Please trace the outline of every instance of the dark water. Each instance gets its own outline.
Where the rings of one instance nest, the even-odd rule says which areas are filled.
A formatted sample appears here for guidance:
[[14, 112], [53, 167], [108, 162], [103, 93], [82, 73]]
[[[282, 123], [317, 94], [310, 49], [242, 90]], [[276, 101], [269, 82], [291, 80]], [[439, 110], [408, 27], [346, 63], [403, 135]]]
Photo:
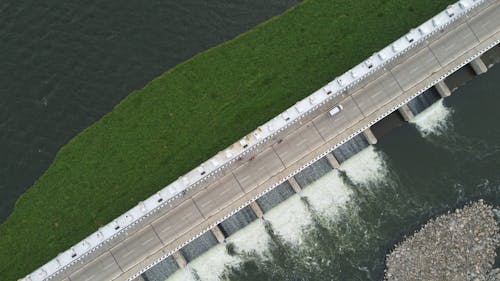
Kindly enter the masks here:
[[133, 1], [67, 1], [59, 0], [49, 1], [3, 0], [0, 4], [0, 213], [0, 223], [10, 213], [15, 201], [48, 167], [60, 147], [79, 132], [108, 112], [130, 92], [143, 86], [148, 82], [171, 67], [208, 48], [232, 38], [300, 1], [296, 0], [237, 0], [201, 1], [197, 0]]
[[[256, 201], [265, 212], [263, 220], [256, 220], [238, 232], [229, 234], [225, 245], [218, 244], [190, 263], [186, 269], [178, 270], [167, 281], [207, 281], [211, 280], [252, 281], [258, 280], [269, 281], [383, 280], [385, 256], [395, 244], [418, 229], [431, 218], [475, 200], [482, 199], [496, 208], [500, 208], [500, 128], [497, 123], [500, 118], [500, 88], [497, 82], [500, 78], [500, 64], [478, 77], [461, 87], [449, 98], [436, 102], [416, 117], [415, 122], [397, 127], [380, 139], [377, 145], [368, 147], [343, 162], [339, 170], [322, 169], [324, 176], [317, 179], [318, 169], [304, 169], [298, 179], [312, 179], [302, 182], [303, 191], [296, 195], [287, 182]], [[496, 257], [496, 267], [500, 267], [500, 257]], [[420, 110], [427, 105], [419, 103]], [[164, 281], [163, 277], [154, 281]]]
[[[497, 123], [500, 118], [500, 88], [497, 82], [500, 78], [500, 64], [486, 74], [478, 77], [461, 87], [449, 99], [439, 101], [418, 115], [413, 123], [398, 127], [380, 139], [377, 145], [366, 148], [341, 164], [340, 171], [327, 169], [325, 175], [311, 184], [309, 180], [300, 195], [294, 194], [288, 184], [271, 191], [263, 200], [256, 200], [265, 210], [264, 220], [257, 220], [247, 227], [232, 235], [243, 235], [233, 241], [229, 235], [227, 246], [218, 245], [189, 264], [188, 269], [180, 270], [169, 277], [168, 281], [222, 280], [241, 281], [269, 280], [292, 281], [355, 280], [383, 280], [385, 255], [406, 235], [410, 235], [431, 218], [464, 205], [473, 200], [484, 199], [496, 208], [500, 208], [500, 128]], [[302, 171], [302, 178], [311, 178], [318, 173], [312, 169]], [[264, 240], [264, 248], [255, 245]], [[500, 258], [496, 258], [496, 267], [500, 266]]]
[[[351, 198], [335, 216], [329, 216], [308, 207], [312, 222], [303, 232], [301, 244], [290, 242], [280, 234], [278, 228], [267, 230], [271, 239], [267, 252], [262, 256], [255, 254], [236, 254], [245, 261], [225, 272], [229, 280], [298, 280], [383, 280], [384, 256], [404, 235], [411, 234], [430, 218], [461, 206], [469, 201], [482, 198], [498, 208], [500, 204], [500, 128], [497, 123], [500, 118], [500, 88], [498, 82], [500, 78], [500, 66], [497, 65], [486, 74], [476, 78], [460, 88], [449, 98], [444, 101], [444, 107], [437, 106], [426, 119], [428, 121], [436, 117], [443, 125], [428, 131], [414, 124], [399, 127], [379, 141], [370, 157], [353, 160], [345, 169], [347, 173], [339, 173], [340, 181], [333, 181], [335, 176], [325, 176], [331, 189], [338, 185], [345, 185], [352, 192]], [[302, 201], [307, 206], [319, 200], [305, 194]], [[372, 180], [361, 180], [357, 171], [372, 176]], [[379, 170], [370, 170], [370, 165], [378, 161]], [[296, 212], [300, 217], [300, 210], [291, 208], [287, 212]], [[366, 149], [361, 154], [369, 155]], [[426, 123], [421, 120], [416, 124]]]
[[[15, 201], [49, 165], [58, 149], [72, 137], [107, 112], [131, 91], [140, 87], [169, 68], [203, 50], [227, 40], [295, 4], [298, 0], [154, 1], [78, 1], [17, 1], [7, 0], [0, 3], [0, 175], [0, 222], [8, 215]], [[496, 206], [500, 205], [500, 129], [498, 125], [500, 97], [500, 66], [496, 66], [486, 74], [476, 78], [458, 89], [444, 104], [451, 112], [442, 129], [425, 134], [414, 124], [400, 127], [385, 136], [375, 147], [376, 153], [383, 163], [383, 172], [370, 170], [370, 159], [346, 161], [347, 171], [358, 170], [376, 178], [376, 180], [358, 180], [348, 172], [337, 175], [327, 174], [323, 179], [337, 178], [330, 185], [345, 185], [352, 192], [351, 198], [334, 217], [314, 210], [316, 199], [305, 194], [299, 203], [304, 205], [313, 222], [303, 231], [301, 244], [290, 242], [273, 223], [266, 223], [270, 244], [264, 255], [235, 253], [244, 262], [225, 271], [228, 280], [382, 280], [385, 255], [394, 243], [413, 231], [431, 217], [475, 199], [483, 198]], [[278, 193], [271, 192], [259, 202], [267, 215], [271, 206], [293, 195], [291, 186], [284, 184]], [[207, 234], [190, 247], [183, 248], [184, 254], [192, 260], [217, 242], [212, 234]], [[171, 259], [150, 274], [152, 279], [168, 275], [177, 268]], [[290, 205], [286, 212], [302, 217], [296, 205]], [[205, 280], [207, 276], [199, 275], [198, 279]]]

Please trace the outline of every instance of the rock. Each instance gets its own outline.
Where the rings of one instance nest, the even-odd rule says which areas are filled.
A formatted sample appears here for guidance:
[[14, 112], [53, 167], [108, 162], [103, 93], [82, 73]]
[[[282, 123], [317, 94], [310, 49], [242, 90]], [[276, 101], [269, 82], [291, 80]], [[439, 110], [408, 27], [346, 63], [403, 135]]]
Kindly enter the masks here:
[[445, 280], [449, 281], [460, 280], [485, 280], [489, 281], [496, 280], [500, 281], [500, 269], [491, 270], [495, 257], [495, 250], [500, 240], [499, 231], [492, 208], [481, 200], [466, 206], [461, 210], [457, 209], [453, 212], [449, 212], [430, 221], [411, 237], [405, 237], [404, 241], [398, 244], [392, 252], [387, 255], [386, 261], [385, 280], [391, 281], [420, 280]]

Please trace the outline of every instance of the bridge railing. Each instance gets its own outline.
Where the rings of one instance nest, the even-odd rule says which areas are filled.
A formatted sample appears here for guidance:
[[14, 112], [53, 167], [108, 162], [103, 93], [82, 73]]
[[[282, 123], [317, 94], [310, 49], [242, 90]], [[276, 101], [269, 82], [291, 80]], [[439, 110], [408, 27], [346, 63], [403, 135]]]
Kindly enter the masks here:
[[381, 50], [299, 102], [264, 124], [229, 147], [217, 154], [150, 197], [89, 236], [19, 281], [43, 281], [51, 279], [70, 266], [76, 263], [86, 256], [94, 252], [111, 240], [148, 217], [168, 203], [181, 197], [185, 192], [198, 186], [207, 180], [214, 177], [222, 170], [228, 167], [240, 158], [251, 152], [313, 111], [347, 90], [352, 88], [363, 79], [392, 62], [406, 53], [418, 44], [425, 42], [428, 38], [443, 30], [451, 24], [467, 15], [480, 5], [489, 0], [460, 0], [441, 12]]

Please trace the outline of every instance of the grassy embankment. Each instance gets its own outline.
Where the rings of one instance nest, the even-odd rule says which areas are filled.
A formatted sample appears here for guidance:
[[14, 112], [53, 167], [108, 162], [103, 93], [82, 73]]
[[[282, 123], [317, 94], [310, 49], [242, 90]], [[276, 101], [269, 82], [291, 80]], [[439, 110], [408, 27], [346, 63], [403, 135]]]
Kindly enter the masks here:
[[198, 55], [165, 73], [126, 98], [111, 112], [76, 137], [61, 149], [52, 165], [27, 193], [20, 198], [13, 213], [0, 228], [0, 280], [14, 280], [27, 274], [175, 179], [263, 123], [397, 38], [450, 4], [450, 0], [306, 0], [304, 3], [228, 42]]

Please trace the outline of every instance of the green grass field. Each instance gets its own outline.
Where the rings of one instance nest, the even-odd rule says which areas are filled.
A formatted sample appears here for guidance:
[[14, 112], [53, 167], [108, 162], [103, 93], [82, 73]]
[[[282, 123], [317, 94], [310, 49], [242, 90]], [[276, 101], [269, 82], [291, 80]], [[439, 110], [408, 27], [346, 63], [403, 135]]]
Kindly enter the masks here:
[[366, 58], [455, 1], [444, 0], [307, 0], [304, 3], [234, 39], [200, 54], [158, 77], [143, 88], [132, 93], [103, 118], [85, 130], [63, 147], [48, 170], [17, 202], [14, 212], [0, 228], [0, 280], [11, 281], [26, 275], [138, 203], [277, 114]]

